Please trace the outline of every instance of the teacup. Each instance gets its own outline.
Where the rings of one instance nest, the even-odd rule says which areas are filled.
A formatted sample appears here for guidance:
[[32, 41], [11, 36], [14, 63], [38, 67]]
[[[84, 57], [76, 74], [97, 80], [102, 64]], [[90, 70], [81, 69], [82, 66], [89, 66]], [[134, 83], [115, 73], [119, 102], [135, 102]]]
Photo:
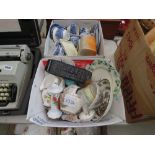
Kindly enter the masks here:
[[50, 95], [57, 93], [58, 93], [62, 92], [65, 86], [65, 83], [63, 79], [62, 78], [58, 78], [58, 77], [51, 74], [46, 73], [45, 77], [41, 84], [40, 89], [41, 91], [45, 89], [47, 89], [47, 91], [49, 94]]
[[70, 35], [67, 30], [63, 27], [57, 24], [53, 24], [50, 28], [50, 37], [54, 42], [59, 41], [59, 39], [69, 40], [70, 36]]
[[51, 86], [54, 82], [54, 81], [58, 79], [55, 75], [50, 74], [46, 72], [45, 71], [45, 76], [40, 86], [40, 90], [43, 91], [41, 90], [46, 89]]
[[61, 96], [60, 101], [61, 103], [60, 108], [64, 113], [69, 114], [76, 114], [80, 111], [82, 107], [82, 103], [79, 95], [76, 93], [78, 88], [79, 88], [78, 86], [74, 85], [70, 85], [70, 86], [66, 88]]
[[55, 94], [60, 93], [64, 90], [65, 86], [65, 83], [63, 79], [61, 78], [56, 78], [53, 82], [47, 89], [49, 94], [51, 95]]
[[79, 90], [77, 93], [80, 97], [82, 99], [83, 105], [82, 103], [82, 108], [84, 113], [87, 114], [89, 113], [89, 108], [95, 99], [98, 92], [97, 85], [94, 83], [89, 84], [87, 87], [86, 87]]
[[79, 31], [80, 35], [80, 36], [87, 35], [91, 33], [91, 27], [90, 27], [86, 25], [82, 26], [80, 29], [80, 33]]
[[73, 35], [79, 35], [79, 28], [77, 24], [74, 23], [70, 24], [70, 25], [67, 29], [70, 34]]

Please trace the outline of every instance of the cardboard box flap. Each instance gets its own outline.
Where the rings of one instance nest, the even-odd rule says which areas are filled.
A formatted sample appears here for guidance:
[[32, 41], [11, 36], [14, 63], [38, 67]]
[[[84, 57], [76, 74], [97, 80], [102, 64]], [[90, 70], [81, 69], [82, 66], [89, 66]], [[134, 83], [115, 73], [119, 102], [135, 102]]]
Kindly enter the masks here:
[[[146, 59], [147, 53], [152, 53], [152, 52], [147, 41], [142, 29], [138, 21], [139, 20], [131, 20], [131, 21], [128, 28], [125, 33], [121, 42], [118, 48], [115, 53], [115, 61], [116, 67], [118, 71], [120, 74], [122, 82], [122, 88], [125, 104], [126, 114], [127, 120], [128, 122], [135, 121], [148, 117], [148, 116], [153, 117], [155, 116], [155, 94], [154, 94], [150, 85], [151, 82], [148, 77], [148, 72], [147, 63]], [[153, 66], [153, 63], [150, 65]]]

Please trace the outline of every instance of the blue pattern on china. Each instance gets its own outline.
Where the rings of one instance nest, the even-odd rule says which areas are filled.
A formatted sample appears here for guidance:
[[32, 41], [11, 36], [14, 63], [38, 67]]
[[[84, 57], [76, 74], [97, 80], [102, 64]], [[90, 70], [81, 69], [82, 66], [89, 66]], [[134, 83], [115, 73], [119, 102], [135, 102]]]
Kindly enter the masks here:
[[53, 24], [50, 28], [50, 38], [53, 39], [53, 32], [54, 28], [57, 28], [61, 30], [61, 31], [65, 29], [61, 26], [57, 24]]
[[87, 27], [85, 26], [86, 27], [82, 26], [80, 29], [80, 36], [85, 35], [91, 34], [90, 33], [91, 30]]
[[62, 39], [69, 40], [70, 36], [67, 30], [65, 30], [67, 29], [57, 24], [53, 24], [50, 28], [50, 38], [55, 42], [60, 40], [58, 39]]
[[76, 48], [77, 48], [79, 44], [80, 36], [72, 35], [70, 38], [70, 39]]
[[70, 33], [75, 35], [79, 35], [78, 32], [78, 28], [77, 24], [73, 23], [72, 23], [69, 28], [70, 29]]
[[56, 42], [53, 52], [53, 55], [62, 56], [66, 55], [65, 54], [65, 52], [60, 42]]

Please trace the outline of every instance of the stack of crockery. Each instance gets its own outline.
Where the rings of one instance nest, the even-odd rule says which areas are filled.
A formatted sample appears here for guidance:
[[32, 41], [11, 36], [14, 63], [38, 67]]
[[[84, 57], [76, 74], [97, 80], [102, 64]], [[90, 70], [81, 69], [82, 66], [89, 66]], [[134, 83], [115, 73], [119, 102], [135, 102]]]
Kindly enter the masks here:
[[80, 27], [77, 24], [73, 23], [68, 26], [69, 27], [64, 27], [60, 25], [56, 24], [51, 25], [50, 30], [50, 37], [54, 43], [54, 49], [50, 52], [52, 52], [52, 55], [65, 56], [74, 56], [81, 55], [94, 56], [97, 54], [97, 50], [99, 47], [100, 40], [99, 35], [99, 27], [97, 24], [91, 27], [89, 26], [91, 25], [86, 25], [86, 24]]
[[85, 68], [80, 68], [76, 65], [75, 61], [69, 60], [69, 61], [65, 59], [61, 61], [60, 60], [48, 59], [45, 69], [45, 76], [40, 87], [42, 94], [43, 105], [47, 111], [47, 116], [51, 119], [55, 119], [68, 121], [73, 122], [79, 122], [98, 121], [102, 119], [106, 115], [110, 109], [112, 104], [113, 98], [117, 96], [120, 90], [120, 81], [119, 76], [115, 68], [111, 65], [109, 61], [104, 58], [99, 58], [94, 60], [89, 64], [87, 64]]

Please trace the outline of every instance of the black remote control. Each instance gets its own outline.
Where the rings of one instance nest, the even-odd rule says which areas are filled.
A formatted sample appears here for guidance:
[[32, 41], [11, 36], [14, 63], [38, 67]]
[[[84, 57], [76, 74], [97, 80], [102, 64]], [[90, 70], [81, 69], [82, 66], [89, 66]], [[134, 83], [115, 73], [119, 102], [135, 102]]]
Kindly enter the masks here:
[[48, 73], [64, 78], [68, 79], [73, 80], [80, 83], [85, 83], [86, 81], [91, 79], [92, 73], [89, 71], [88, 70], [79, 68], [65, 63], [57, 60], [48, 60], [48, 62], [45, 69]]

